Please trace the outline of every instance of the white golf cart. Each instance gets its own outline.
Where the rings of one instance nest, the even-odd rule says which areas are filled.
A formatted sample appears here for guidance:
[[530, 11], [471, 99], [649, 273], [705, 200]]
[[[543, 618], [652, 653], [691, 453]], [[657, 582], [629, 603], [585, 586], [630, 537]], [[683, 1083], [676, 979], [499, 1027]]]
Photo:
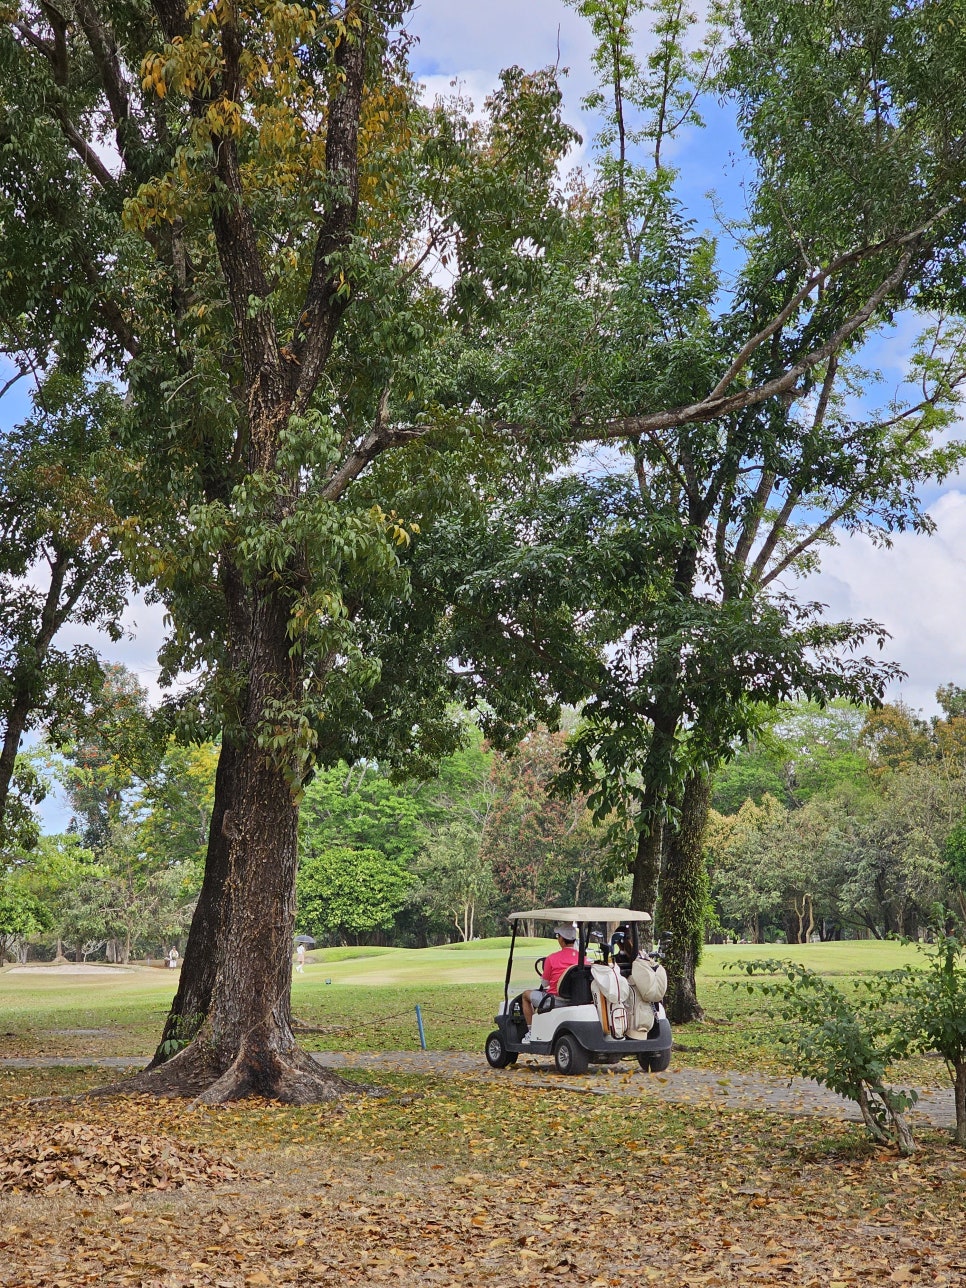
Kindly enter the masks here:
[[[485, 1053], [490, 1066], [500, 1069], [516, 1062], [519, 1054], [552, 1054], [560, 1074], [583, 1074], [590, 1063], [615, 1063], [624, 1057], [636, 1057], [643, 1071], [659, 1072], [669, 1068], [673, 1035], [661, 1001], [667, 980], [656, 954], [642, 955], [638, 928], [651, 920], [649, 913], [617, 908], [581, 907], [540, 909], [512, 913], [508, 919], [512, 927], [503, 1003], [495, 1019], [497, 1027], [486, 1039]], [[545, 997], [534, 1013], [528, 1041], [524, 1041], [527, 1030], [522, 1007], [523, 990], [511, 996], [515, 944], [523, 926], [537, 921], [575, 925], [578, 963], [568, 969], [559, 982], [557, 995]], [[544, 958], [535, 963], [537, 975], [541, 975]]]

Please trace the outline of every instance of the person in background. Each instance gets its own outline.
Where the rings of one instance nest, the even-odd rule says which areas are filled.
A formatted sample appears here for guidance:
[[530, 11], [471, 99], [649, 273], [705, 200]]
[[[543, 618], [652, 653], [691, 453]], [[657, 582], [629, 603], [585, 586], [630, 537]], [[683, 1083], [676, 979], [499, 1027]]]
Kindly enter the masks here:
[[304, 973], [304, 967], [306, 951], [304, 944], [300, 943], [297, 947], [296, 954], [296, 973]]
[[544, 960], [541, 983], [539, 988], [524, 991], [521, 999], [527, 1030], [522, 1040], [525, 1044], [530, 1041], [530, 1028], [534, 1013], [546, 996], [557, 997], [560, 979], [569, 968], [578, 964], [579, 955], [575, 945], [577, 934], [575, 927], [569, 924], [562, 924], [555, 927], [555, 935], [559, 945], [558, 950], [548, 955]]
[[625, 924], [619, 927], [612, 938], [612, 951], [614, 964], [620, 968], [623, 974], [629, 974], [630, 968], [636, 957], [641, 955], [636, 946], [636, 938], [629, 924]]

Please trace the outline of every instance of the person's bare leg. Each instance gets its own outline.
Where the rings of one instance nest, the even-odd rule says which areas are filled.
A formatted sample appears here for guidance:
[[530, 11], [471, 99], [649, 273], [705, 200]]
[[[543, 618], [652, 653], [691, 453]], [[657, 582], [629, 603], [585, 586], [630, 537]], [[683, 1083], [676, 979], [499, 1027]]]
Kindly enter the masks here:
[[528, 991], [524, 991], [521, 1000], [526, 1026], [529, 1031], [531, 1025], [534, 1012], [534, 1007]]

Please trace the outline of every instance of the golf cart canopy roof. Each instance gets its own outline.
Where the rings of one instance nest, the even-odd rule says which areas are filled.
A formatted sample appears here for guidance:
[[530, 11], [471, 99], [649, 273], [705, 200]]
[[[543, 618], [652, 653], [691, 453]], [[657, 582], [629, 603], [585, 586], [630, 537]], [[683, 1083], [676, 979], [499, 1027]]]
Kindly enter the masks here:
[[513, 912], [507, 917], [510, 922], [521, 920], [586, 923], [587, 922], [633, 922], [644, 923], [653, 920], [648, 912], [609, 907], [560, 907]]

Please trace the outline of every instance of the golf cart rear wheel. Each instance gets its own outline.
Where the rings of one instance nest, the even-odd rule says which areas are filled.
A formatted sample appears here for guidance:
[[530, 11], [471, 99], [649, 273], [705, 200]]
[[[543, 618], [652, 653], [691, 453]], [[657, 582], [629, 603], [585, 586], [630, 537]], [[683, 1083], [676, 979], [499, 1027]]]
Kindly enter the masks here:
[[671, 1061], [671, 1049], [669, 1048], [665, 1051], [654, 1053], [638, 1053], [637, 1058], [642, 1070], [646, 1072], [662, 1072], [668, 1069]]
[[491, 1067], [500, 1069], [517, 1062], [517, 1053], [507, 1050], [502, 1034], [498, 1030], [494, 1030], [488, 1037], [485, 1044], [485, 1055]]
[[588, 1067], [588, 1054], [580, 1044], [569, 1034], [562, 1034], [554, 1046], [554, 1054], [555, 1064], [558, 1072], [564, 1075], [579, 1075], [585, 1073]]

